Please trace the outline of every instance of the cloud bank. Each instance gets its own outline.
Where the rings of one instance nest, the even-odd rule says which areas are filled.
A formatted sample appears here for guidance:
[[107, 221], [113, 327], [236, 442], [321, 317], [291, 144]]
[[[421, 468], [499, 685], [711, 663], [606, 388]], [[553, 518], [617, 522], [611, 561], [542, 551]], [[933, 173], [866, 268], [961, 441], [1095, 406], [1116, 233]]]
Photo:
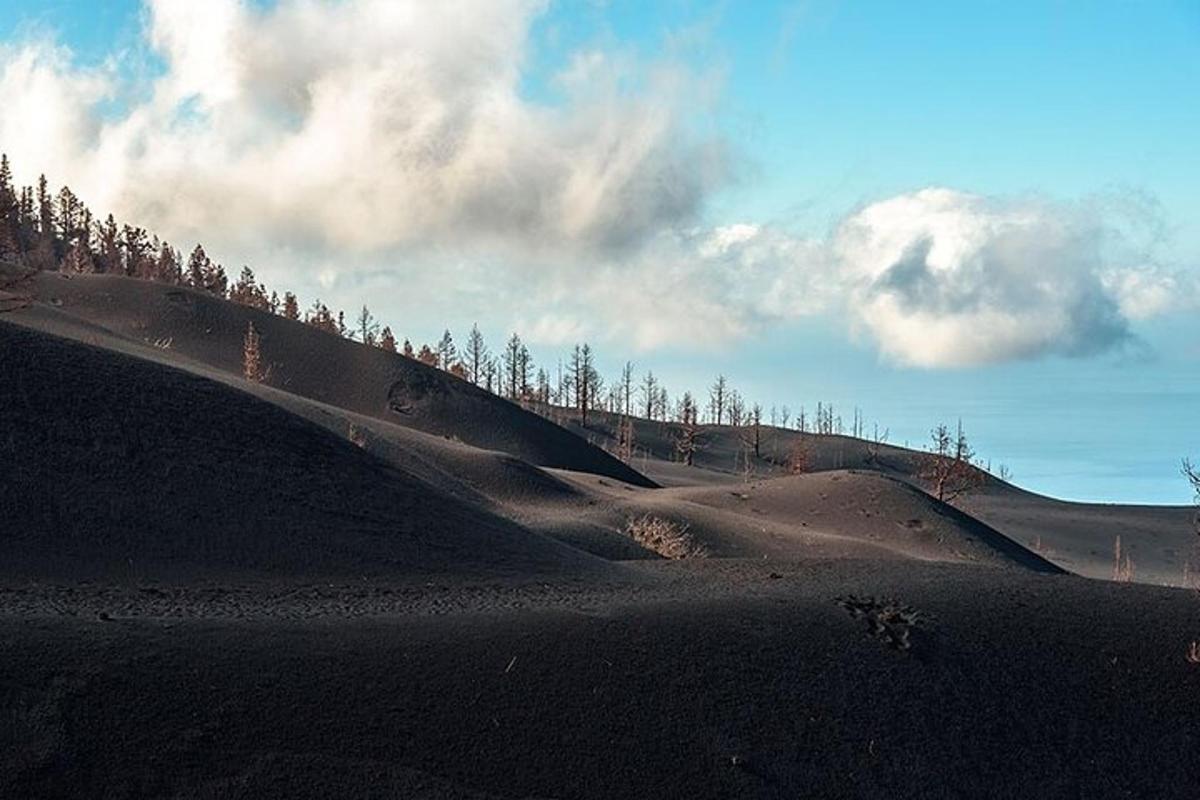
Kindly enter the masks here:
[[1119, 347], [1131, 337], [1131, 323], [1160, 313], [1191, 291], [1182, 277], [1156, 269], [1122, 245], [1103, 208], [1033, 199], [1002, 199], [934, 187], [874, 203], [846, 215], [827, 235], [799, 236], [763, 223], [711, 225], [704, 216], [710, 199], [737, 178], [737, 161], [709, 118], [716, 81], [663, 61], [648, 63], [600, 48], [576, 52], [540, 94], [526, 87], [531, 27], [545, 5], [535, 0], [429, 3], [412, 0], [283, 0], [268, 8], [234, 0], [152, 0], [145, 6], [143, 51], [84, 68], [50, 38], [35, 39], [0, 49], [0, 142], [18, 166], [69, 184], [93, 206], [187, 244], [200, 239], [230, 262], [248, 261], [280, 285], [318, 288], [349, 306], [370, 296], [373, 307], [436, 307], [447, 322], [488, 308], [538, 341], [555, 342], [584, 336], [621, 338], [641, 348], [737, 341], [769, 326], [813, 315], [850, 320], [891, 360], [923, 367], [965, 366], [1049, 355], [1087, 356]]

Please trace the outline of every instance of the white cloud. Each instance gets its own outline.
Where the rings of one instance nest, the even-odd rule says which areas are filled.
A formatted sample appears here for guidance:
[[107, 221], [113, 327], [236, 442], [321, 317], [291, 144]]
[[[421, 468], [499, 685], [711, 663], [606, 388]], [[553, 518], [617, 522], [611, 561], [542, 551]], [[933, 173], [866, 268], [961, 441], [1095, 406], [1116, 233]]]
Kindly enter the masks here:
[[[262, 238], [296, 240], [357, 253], [469, 240], [523, 250], [618, 249], [636, 244], [646, 232], [688, 221], [697, 213], [707, 192], [724, 181], [724, 154], [719, 142], [690, 135], [676, 71], [648, 66], [636, 92], [596, 67], [602, 55], [572, 66], [568, 97], [562, 104], [538, 104], [523, 98], [520, 82], [529, 25], [544, 4], [527, 0], [425, 3], [418, 0], [284, 0], [267, 11], [236, 0], [154, 0], [148, 4], [146, 39], [166, 67], [149, 92], [128, 92], [122, 117], [101, 125], [93, 108], [114, 81], [84, 83], [64, 51], [44, 41], [30, 43], [4, 58], [0, 104], [33, 112], [0, 124], [0, 141], [26, 169], [52, 170], [97, 205], [177, 238], [211, 237], [214, 230], [240, 247]], [[21, 131], [34, 118], [49, 131]]]
[[1160, 311], [1170, 290], [1170, 274], [1113, 258], [1129, 257], [1114, 241], [1114, 226], [1091, 204], [1066, 205], [1033, 198], [1003, 200], [932, 187], [870, 205], [841, 222], [832, 240], [832, 251], [858, 322], [875, 340], [883, 353], [902, 363], [928, 367], [967, 366], [1056, 354], [1074, 356], [1097, 354], [1120, 346], [1130, 339], [1130, 321]]
[[1084, 355], [1122, 346], [1134, 321], [1171, 310], [1196, 293], [1191, 282], [1128, 252], [1103, 203], [1071, 205], [1027, 198], [1003, 200], [932, 187], [869, 205], [845, 217], [828, 237], [803, 237], [753, 220], [709, 228], [703, 219], [708, 198], [734, 176], [726, 146], [706, 125], [712, 81], [667, 63], [643, 63], [628, 52], [580, 49], [548, 84], [559, 94], [554, 102], [534, 102], [522, 89], [531, 24], [545, 4], [537, 0], [428, 3], [416, 0], [282, 0], [268, 9], [239, 0], [150, 0], [144, 39], [163, 69], [131, 84], [129, 64], [80, 69], [67, 50], [43, 38], [0, 50], [0, 142], [25, 182], [41, 172], [70, 185], [96, 209], [146, 227], [185, 247], [198, 240], [232, 265], [250, 261], [268, 282], [351, 308], [367, 299], [379, 314], [408, 321], [423, 315], [435, 326], [490, 316], [496, 326], [516, 325], [532, 340], [554, 345], [584, 336], [617, 338], [640, 348], [728, 345], [778, 322], [816, 314], [853, 321], [891, 360], [928, 367], [961, 366], [1056, 354]]

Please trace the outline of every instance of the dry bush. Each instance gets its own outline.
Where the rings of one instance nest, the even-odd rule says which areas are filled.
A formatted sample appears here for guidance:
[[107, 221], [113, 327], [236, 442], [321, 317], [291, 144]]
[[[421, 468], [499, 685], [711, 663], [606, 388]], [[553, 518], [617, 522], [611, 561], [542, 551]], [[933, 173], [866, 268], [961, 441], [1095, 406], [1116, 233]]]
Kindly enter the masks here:
[[665, 519], [648, 514], [628, 520], [624, 533], [642, 546], [667, 559], [704, 558], [710, 554], [702, 545], [696, 543], [688, 532], [687, 526], [682, 526]]

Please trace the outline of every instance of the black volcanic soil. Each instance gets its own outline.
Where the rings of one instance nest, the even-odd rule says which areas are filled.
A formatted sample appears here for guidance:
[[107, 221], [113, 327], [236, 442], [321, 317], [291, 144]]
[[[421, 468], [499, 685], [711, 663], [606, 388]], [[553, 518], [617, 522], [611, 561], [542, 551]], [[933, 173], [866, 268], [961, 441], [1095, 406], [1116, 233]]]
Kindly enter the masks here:
[[[424, 599], [362, 601], [363, 587], [328, 587], [323, 607], [305, 595], [240, 606], [239, 617], [160, 615], [130, 603], [102, 617], [85, 601], [0, 617], [0, 680], [5, 696], [0, 795], [16, 797], [770, 797], [1194, 797], [1200, 774], [1199, 670], [1184, 661], [1185, 632], [1200, 625], [1196, 599], [1181, 591], [959, 566], [837, 560], [800, 563], [720, 562], [642, 566], [657, 587], [635, 591], [597, 584], [552, 596], [526, 588], [439, 587], [445, 595], [469, 598], [452, 609]], [[893, 601], [915, 611], [906, 649], [871, 623], [871, 608]], [[851, 597], [863, 600], [867, 616], [848, 613]], [[353, 615], [332, 598], [347, 594]]]
[[[1200, 596], [1181, 589], [1083, 579], [1060, 568], [1100, 573], [1114, 530], [1136, 555], [1139, 580], [1169, 574], [1194, 536], [1175, 509], [1084, 507], [1030, 495], [996, 480], [955, 509], [918, 490], [913, 452], [834, 437], [809, 437], [816, 474], [785, 476], [766, 452], [749, 475], [732, 469], [737, 432], [710, 428], [702, 469], [670, 464], [671, 426], [639, 422], [645, 477], [607, 455], [604, 415], [574, 433], [440, 373], [211, 298], [127, 279], [38, 276], [38, 302], [0, 316], [0, 798], [685, 798], [1196, 797], [1200, 786], [1200, 670], [1186, 655], [1200, 635]], [[625, 535], [626, 523], [645, 514], [677, 523], [713, 557], [666, 562]], [[250, 317], [285, 360], [269, 385], [248, 384], [236, 374], [241, 332]], [[407, 399], [436, 394], [452, 398], [403, 415], [380, 408], [398, 380]]]

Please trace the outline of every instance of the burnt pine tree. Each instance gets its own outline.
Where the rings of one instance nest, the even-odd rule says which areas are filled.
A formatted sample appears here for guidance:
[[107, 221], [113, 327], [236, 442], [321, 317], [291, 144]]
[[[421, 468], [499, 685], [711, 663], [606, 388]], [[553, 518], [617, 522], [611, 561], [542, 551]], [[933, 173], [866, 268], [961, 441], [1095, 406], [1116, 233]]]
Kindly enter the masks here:
[[457, 350], [450, 331], [446, 329], [443, 334], [436, 347], [437, 359], [437, 366], [442, 369], [448, 371], [456, 360]]
[[260, 338], [251, 321], [248, 325], [243, 344], [243, 374], [246, 380], [257, 383], [263, 381], [265, 377], [262, 362], [260, 346]]
[[728, 391], [727, 381], [724, 375], [719, 375], [710, 389], [710, 415], [712, 420], [718, 425], [723, 424], [727, 401]]
[[679, 454], [682, 462], [688, 466], [692, 466], [697, 452], [700, 448], [699, 438], [700, 432], [698, 421], [698, 410], [690, 392], [685, 392], [679, 404], [679, 431], [676, 441], [676, 450]]
[[649, 420], [654, 419], [655, 406], [658, 398], [657, 392], [658, 382], [652, 371], [648, 371], [643, 380], [641, 387], [641, 392], [643, 396], [644, 406], [644, 417]]
[[518, 334], [514, 332], [510, 337], [505, 347], [502, 358], [507, 397], [512, 400], [516, 400], [525, 381], [522, 351], [525, 347]]

